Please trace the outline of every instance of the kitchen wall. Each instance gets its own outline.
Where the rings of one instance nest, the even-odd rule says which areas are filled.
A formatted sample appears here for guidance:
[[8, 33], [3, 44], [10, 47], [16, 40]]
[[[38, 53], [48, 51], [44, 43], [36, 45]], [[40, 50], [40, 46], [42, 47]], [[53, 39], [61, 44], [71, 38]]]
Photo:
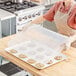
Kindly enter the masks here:
[[[57, 32], [57, 30], [56, 26], [54, 22], [46, 21], [44, 23], [43, 21], [43, 26], [47, 28], [56, 32]], [[54, 5], [52, 4], [45, 7], [47, 8], [44, 10], [44, 14]]]
[[44, 27], [50, 30], [52, 30], [56, 32], [57, 32], [57, 29], [54, 22], [45, 21], [43, 24]]

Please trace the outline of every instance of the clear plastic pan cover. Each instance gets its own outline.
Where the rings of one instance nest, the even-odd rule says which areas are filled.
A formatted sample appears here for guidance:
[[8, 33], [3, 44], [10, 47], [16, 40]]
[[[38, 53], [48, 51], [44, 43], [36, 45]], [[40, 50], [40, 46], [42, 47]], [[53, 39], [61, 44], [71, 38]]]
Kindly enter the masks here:
[[8, 43], [8, 47], [13, 46], [20, 43], [24, 42], [28, 40], [35, 40], [36, 42], [36, 40], [41, 43], [44, 44], [52, 49], [56, 51], [60, 51], [60, 52], [65, 48], [64, 44], [67, 45], [68, 41], [68, 37], [65, 36], [55, 32], [47, 29], [39, 25], [32, 24], [34, 25], [30, 27], [25, 31], [23, 31], [15, 35], [15, 37], [11, 39]]

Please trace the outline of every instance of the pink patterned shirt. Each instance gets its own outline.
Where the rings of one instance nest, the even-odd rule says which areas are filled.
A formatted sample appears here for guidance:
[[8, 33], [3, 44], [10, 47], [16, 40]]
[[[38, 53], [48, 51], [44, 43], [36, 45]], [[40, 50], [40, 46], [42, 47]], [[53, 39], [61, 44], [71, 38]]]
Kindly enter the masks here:
[[[60, 1], [56, 3], [54, 3], [56, 4], [52, 6], [48, 12], [47, 10], [47, 14], [46, 12], [43, 16], [46, 20], [53, 21], [54, 20], [54, 16], [58, 9], [61, 4], [62, 4], [62, 5], [59, 11], [65, 13], [67, 13], [69, 10], [71, 6], [70, 4], [66, 7], [64, 6], [64, 2]], [[76, 4], [75, 4], [69, 15], [67, 22], [68, 26], [76, 30]]]

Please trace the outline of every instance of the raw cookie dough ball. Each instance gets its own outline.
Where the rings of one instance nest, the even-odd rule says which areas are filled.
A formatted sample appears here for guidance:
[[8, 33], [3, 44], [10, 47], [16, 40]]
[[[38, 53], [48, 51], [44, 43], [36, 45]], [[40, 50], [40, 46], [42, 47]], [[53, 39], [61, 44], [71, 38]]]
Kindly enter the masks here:
[[20, 53], [19, 58], [27, 58], [27, 56], [23, 54], [21, 54]]
[[36, 68], [41, 69], [44, 67], [44, 64], [38, 63], [35, 65]]
[[37, 61], [34, 61], [36, 60], [30, 59], [26, 61], [29, 62], [27, 63], [33, 64]]
[[17, 53], [17, 51], [13, 49], [9, 51], [11, 52], [9, 53]]
[[55, 56], [54, 59], [57, 60], [61, 60], [62, 58], [62, 56]]
[[46, 64], [52, 64], [54, 62], [51, 60]]

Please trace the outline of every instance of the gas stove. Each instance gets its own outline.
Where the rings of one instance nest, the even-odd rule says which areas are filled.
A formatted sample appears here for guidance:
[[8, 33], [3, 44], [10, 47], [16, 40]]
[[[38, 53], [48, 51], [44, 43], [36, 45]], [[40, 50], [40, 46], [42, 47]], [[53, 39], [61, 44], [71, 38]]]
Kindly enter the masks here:
[[34, 7], [39, 5], [32, 2], [25, 1], [22, 3], [15, 3], [10, 1], [6, 1], [4, 2], [0, 2], [0, 8], [13, 13], [17, 11], [18, 11], [29, 8]]
[[43, 10], [46, 8], [42, 5], [40, 5], [36, 3], [32, 2], [25, 1], [22, 3], [15, 3], [11, 1], [4, 1], [0, 2], [0, 9], [4, 10], [13, 14], [16, 16], [16, 32], [17, 32], [22, 29], [22, 27], [26, 25], [26, 23], [27, 23], [33, 20], [42, 15], [43, 15]]

